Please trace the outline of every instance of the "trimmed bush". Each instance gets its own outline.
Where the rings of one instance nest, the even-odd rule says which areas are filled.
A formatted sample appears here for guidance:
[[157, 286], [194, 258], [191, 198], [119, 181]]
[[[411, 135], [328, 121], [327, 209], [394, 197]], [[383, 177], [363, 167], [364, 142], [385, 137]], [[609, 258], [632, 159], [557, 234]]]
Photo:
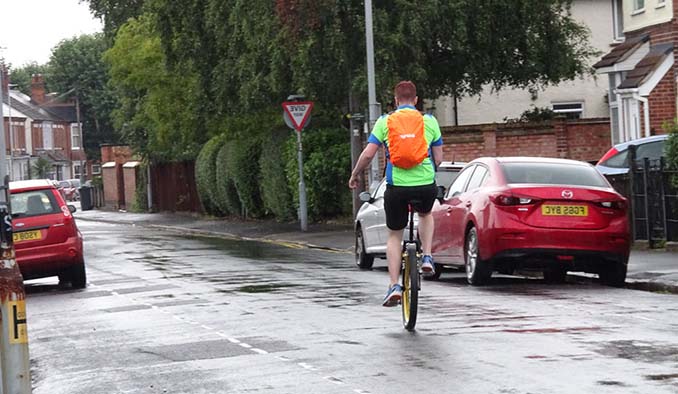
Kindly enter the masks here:
[[222, 212], [234, 215], [241, 215], [241, 205], [234, 181], [233, 174], [228, 166], [229, 158], [233, 155], [234, 149], [234, 145], [232, 141], [225, 141], [217, 155], [216, 162], [216, 190], [217, 188], [216, 204]]
[[138, 169], [138, 177], [136, 180], [136, 186], [134, 200], [131, 209], [132, 212], [144, 212], [148, 211], [148, 189], [147, 185], [148, 179], [147, 174], [148, 164], [143, 163]]
[[216, 182], [216, 157], [224, 142], [224, 138], [221, 134], [209, 140], [202, 148], [196, 160], [195, 169], [196, 182], [197, 190], [206, 213], [219, 216], [223, 214], [216, 203], [217, 193], [215, 186]]
[[[342, 129], [313, 129], [302, 133], [302, 140], [304, 159], [304, 178], [306, 186], [308, 216], [313, 221], [345, 215], [351, 212], [351, 195], [347, 185], [350, 174], [350, 149], [348, 132]], [[285, 145], [284, 157], [286, 162], [285, 168], [290, 188], [294, 196], [295, 207], [299, 207], [297, 148], [296, 135], [291, 135]]]
[[261, 156], [259, 160], [260, 172], [260, 188], [263, 205], [266, 214], [272, 214], [279, 221], [286, 221], [293, 220], [295, 216], [293, 200], [293, 194], [290, 189], [285, 173], [285, 163], [283, 159], [284, 145], [287, 138], [290, 132], [286, 129], [280, 129], [271, 131], [270, 141], [263, 142]]
[[250, 136], [232, 141], [233, 147], [232, 151], [227, 160], [227, 170], [232, 174], [235, 187], [242, 209], [243, 216], [257, 218], [262, 216], [264, 211], [260, 193], [260, 184], [259, 160], [261, 153], [261, 142], [258, 137]]

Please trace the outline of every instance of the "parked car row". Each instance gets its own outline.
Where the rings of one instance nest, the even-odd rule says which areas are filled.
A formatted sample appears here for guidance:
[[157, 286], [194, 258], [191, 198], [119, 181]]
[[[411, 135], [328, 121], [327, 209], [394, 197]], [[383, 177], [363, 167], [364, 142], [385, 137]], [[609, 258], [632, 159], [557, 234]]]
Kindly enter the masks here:
[[[433, 212], [435, 223], [433, 250], [436, 261], [436, 275], [439, 276], [445, 266], [465, 269], [468, 283], [479, 286], [488, 282], [494, 272], [512, 274], [518, 271], [535, 270], [543, 271], [545, 279], [552, 282], [563, 282], [568, 271], [596, 272], [604, 283], [618, 287], [625, 282], [631, 240], [627, 215], [627, 200], [614, 190], [604, 176], [590, 164], [571, 160], [522, 157], [480, 158], [465, 165], [449, 183], [440, 183], [447, 191], [434, 205]], [[384, 257], [387, 232], [383, 219], [383, 193], [381, 185], [358, 212], [355, 223], [356, 245], [356, 262], [360, 268], [370, 268], [375, 257]]]

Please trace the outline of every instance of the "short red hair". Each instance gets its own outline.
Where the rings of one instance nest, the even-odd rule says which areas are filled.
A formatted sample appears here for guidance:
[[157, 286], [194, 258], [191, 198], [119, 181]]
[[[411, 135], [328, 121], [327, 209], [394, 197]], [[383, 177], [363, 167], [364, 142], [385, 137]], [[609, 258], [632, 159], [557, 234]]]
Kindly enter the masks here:
[[394, 94], [397, 99], [401, 101], [413, 102], [416, 96], [417, 96], [416, 87], [414, 83], [410, 81], [401, 81], [395, 86], [394, 90]]

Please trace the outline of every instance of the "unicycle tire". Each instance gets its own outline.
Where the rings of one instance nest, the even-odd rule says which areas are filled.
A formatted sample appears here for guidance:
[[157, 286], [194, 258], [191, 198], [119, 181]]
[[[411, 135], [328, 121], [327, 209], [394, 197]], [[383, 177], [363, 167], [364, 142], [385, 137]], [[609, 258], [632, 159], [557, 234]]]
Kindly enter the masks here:
[[402, 312], [403, 324], [406, 329], [412, 331], [416, 324], [418, 308], [418, 298], [420, 285], [419, 278], [420, 278], [417, 265], [417, 249], [415, 244], [408, 244], [406, 248], [405, 261], [402, 275], [403, 291], [401, 303], [402, 305]]

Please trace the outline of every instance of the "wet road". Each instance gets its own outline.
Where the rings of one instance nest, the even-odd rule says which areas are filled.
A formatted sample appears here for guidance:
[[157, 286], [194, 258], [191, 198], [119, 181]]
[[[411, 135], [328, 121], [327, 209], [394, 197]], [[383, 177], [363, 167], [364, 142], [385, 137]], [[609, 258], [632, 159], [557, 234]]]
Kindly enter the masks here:
[[364, 273], [355, 269], [350, 255], [261, 243], [187, 237], [132, 226], [79, 222], [85, 237], [89, 287], [81, 292], [57, 287], [56, 278], [27, 282], [29, 339], [35, 394], [158, 393], [378, 393], [408, 392], [427, 393], [678, 393], [678, 296], [585, 284], [547, 285], [538, 280], [506, 277], [495, 279], [490, 287], [474, 288], [465, 285], [460, 275], [444, 274], [440, 282], [424, 282], [417, 331], [411, 334], [402, 328], [399, 309], [379, 306], [388, 281], [383, 268]]

